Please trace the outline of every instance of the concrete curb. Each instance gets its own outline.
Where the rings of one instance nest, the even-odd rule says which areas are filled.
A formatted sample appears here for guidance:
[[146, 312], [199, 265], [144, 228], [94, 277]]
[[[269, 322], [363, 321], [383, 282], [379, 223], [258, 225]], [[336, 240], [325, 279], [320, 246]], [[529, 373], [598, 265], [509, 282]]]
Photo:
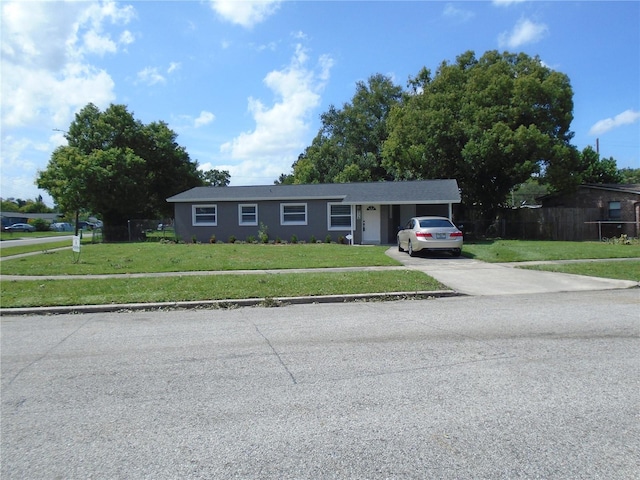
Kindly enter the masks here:
[[244, 307], [279, 307], [289, 305], [324, 303], [339, 303], [404, 300], [419, 300], [460, 296], [465, 295], [452, 290], [439, 290], [435, 291], [397, 292], [339, 295], [333, 295], [294, 297], [254, 298], [230, 300], [193, 301], [175, 302], [164, 302], [71, 306], [34, 307], [18, 308], [0, 308], [0, 316], [46, 315], [65, 314], [100, 313], [184, 309], [230, 309]]

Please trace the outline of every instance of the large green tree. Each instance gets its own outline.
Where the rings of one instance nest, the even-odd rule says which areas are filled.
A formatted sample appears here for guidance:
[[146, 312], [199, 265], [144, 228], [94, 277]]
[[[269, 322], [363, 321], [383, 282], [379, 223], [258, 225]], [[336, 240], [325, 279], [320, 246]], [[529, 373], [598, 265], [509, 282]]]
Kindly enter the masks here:
[[581, 151], [578, 173], [580, 176], [580, 183], [602, 184], [613, 183], [621, 183], [623, 178], [617, 167], [617, 162], [613, 157], [605, 158], [600, 158], [599, 153], [594, 150], [590, 145]]
[[105, 225], [105, 239], [109, 241], [127, 239], [127, 221], [131, 219], [154, 218], [172, 215], [171, 206], [164, 200], [170, 196], [203, 183], [195, 161], [191, 161], [185, 149], [176, 142], [177, 135], [163, 122], [153, 122], [146, 125], [135, 119], [125, 105], [111, 105], [103, 113], [95, 105], [89, 104], [77, 113], [65, 136], [69, 145], [57, 148], [53, 153], [46, 169], [40, 172], [36, 182], [38, 187], [48, 191], [58, 205], [66, 212], [77, 212], [85, 210], [102, 217]]
[[628, 184], [640, 184], [640, 168], [634, 169], [628, 167], [617, 170], [621, 178], [621, 183]]
[[367, 82], [357, 82], [356, 92], [350, 103], [345, 103], [341, 109], [331, 106], [327, 112], [321, 115], [322, 127], [311, 144], [293, 165], [293, 178], [284, 175], [275, 183], [341, 183], [355, 181], [374, 181], [388, 179], [387, 171], [382, 165], [382, 146], [388, 135], [386, 120], [393, 106], [401, 100], [402, 88], [394, 84], [390, 78], [379, 73], [370, 77]]
[[200, 173], [202, 181], [205, 185], [214, 186], [228, 186], [230, 182], [230, 175], [229, 171], [225, 170], [212, 169], [207, 171]]
[[383, 166], [397, 179], [456, 178], [461, 186], [463, 202], [477, 205], [487, 217], [492, 217], [513, 188], [542, 171], [547, 173], [547, 180], [553, 187], [568, 179], [564, 176], [578, 161], [578, 153], [569, 143], [573, 135], [569, 129], [573, 116], [572, 90], [568, 77], [545, 66], [539, 59], [523, 54], [499, 53], [491, 50], [478, 59], [472, 51], [459, 56], [454, 63], [442, 63], [433, 78], [426, 68], [408, 83], [412, 89], [392, 112], [387, 123], [390, 134], [383, 147]]

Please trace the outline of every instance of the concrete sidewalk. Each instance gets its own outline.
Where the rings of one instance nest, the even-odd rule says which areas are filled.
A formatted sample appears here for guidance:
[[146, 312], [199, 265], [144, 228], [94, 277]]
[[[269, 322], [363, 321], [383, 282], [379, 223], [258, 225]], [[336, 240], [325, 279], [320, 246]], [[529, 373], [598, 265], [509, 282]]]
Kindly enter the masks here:
[[636, 287], [640, 286], [638, 282], [585, 276], [553, 272], [530, 270], [516, 267], [522, 265], [553, 262], [495, 263], [488, 263], [463, 257], [453, 258], [445, 256], [439, 257], [411, 257], [406, 253], [400, 252], [395, 248], [390, 248], [386, 254], [401, 262], [409, 268], [422, 271], [457, 292], [468, 295], [508, 295], [619, 289]]

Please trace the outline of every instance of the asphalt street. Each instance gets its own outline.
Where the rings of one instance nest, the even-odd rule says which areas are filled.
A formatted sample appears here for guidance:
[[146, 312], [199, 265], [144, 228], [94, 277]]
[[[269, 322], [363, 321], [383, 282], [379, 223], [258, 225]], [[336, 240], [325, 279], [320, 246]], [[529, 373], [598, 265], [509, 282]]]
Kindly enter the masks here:
[[51, 243], [60, 242], [65, 240], [69, 242], [69, 245], [71, 245], [73, 235], [67, 235], [47, 237], [30, 237], [28, 233], [15, 233], [16, 237], [12, 239], [6, 239], [0, 242], [0, 247], [8, 247], [22, 245], [31, 245]]
[[1, 316], [1, 478], [127, 479], [230, 478], [325, 479], [477, 478], [630, 479], [640, 475], [640, 298], [636, 289], [537, 294], [470, 296], [411, 301], [294, 305], [278, 308], [240, 308], [228, 310], [186, 310], [70, 315]]

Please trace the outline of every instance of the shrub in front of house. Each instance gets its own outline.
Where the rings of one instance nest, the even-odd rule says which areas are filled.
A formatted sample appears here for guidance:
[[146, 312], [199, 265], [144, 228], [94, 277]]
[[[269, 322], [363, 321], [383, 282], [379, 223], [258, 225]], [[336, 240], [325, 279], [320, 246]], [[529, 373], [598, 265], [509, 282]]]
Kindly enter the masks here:
[[258, 233], [258, 237], [260, 241], [260, 242], [265, 244], [268, 243], [269, 239], [268, 234], [268, 228], [265, 224], [261, 222], [260, 227]]
[[51, 223], [41, 218], [35, 218], [37, 219], [30, 220], [29, 223], [30, 224], [35, 227], [36, 231], [42, 232], [45, 231], [49, 231]]
[[291, 242], [293, 244], [297, 244], [298, 242], [298, 238], [294, 233], [291, 237], [290, 243]]

